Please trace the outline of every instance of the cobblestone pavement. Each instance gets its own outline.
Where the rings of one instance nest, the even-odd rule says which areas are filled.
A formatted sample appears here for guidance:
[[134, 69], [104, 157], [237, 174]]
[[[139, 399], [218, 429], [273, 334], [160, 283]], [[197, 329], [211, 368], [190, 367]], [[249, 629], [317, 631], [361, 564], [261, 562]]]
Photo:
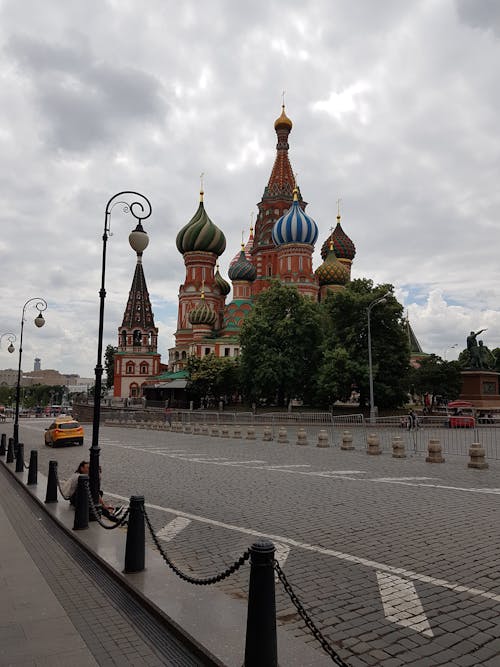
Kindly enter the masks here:
[[[145, 494], [149, 515], [170, 556], [186, 571], [199, 576], [213, 575], [235, 560], [259, 535], [271, 538], [277, 547], [277, 555], [292, 586], [320, 629], [350, 666], [378, 665], [382, 667], [483, 665], [497, 667], [500, 663], [500, 523], [500, 462], [492, 461], [488, 470], [468, 470], [466, 457], [449, 457], [444, 464], [428, 464], [421, 453], [395, 460], [388, 454], [368, 456], [363, 451], [343, 452], [337, 446], [324, 449], [286, 444], [113, 427], [100, 427], [104, 491], [119, 501], [135, 494]], [[61, 479], [72, 471], [80, 459], [88, 457], [87, 447], [52, 450], [39, 446], [40, 470], [46, 471], [48, 459], [58, 459]], [[289, 631], [309, 642], [315, 642], [281, 587], [277, 586], [278, 619]], [[249, 568], [245, 568], [221, 584], [229, 596], [244, 597], [246, 592]], [[26, 451], [42, 442], [43, 424], [34, 421], [20, 425]]]

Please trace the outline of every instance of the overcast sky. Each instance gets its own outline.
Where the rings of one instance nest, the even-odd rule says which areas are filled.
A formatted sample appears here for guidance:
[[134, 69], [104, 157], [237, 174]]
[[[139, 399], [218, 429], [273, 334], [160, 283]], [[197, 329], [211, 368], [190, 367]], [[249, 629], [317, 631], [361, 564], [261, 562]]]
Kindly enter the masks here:
[[[159, 349], [166, 364], [176, 325], [178, 287], [184, 281], [184, 264], [174, 238], [198, 208], [199, 174], [204, 171], [205, 210], [227, 237], [227, 249], [220, 259], [221, 273], [225, 276], [268, 181], [275, 155], [274, 120], [279, 116], [283, 89], [287, 113], [293, 122], [289, 153], [308, 211], [320, 227], [314, 266], [320, 265], [319, 250], [336, 218], [336, 199], [342, 198], [342, 226], [358, 248], [351, 275], [393, 284], [424, 350], [454, 359], [471, 329], [488, 328], [482, 337], [489, 348], [500, 346], [500, 113], [500, 3], [490, 0], [258, 0], [248, 3], [235, 0], [63, 0], [0, 0], [0, 165], [1, 187], [2, 332], [19, 333], [23, 303], [33, 296], [47, 299], [46, 327], [35, 329], [33, 304], [26, 309], [22, 370], [33, 370], [33, 357], [41, 357], [43, 367], [92, 377], [96, 361], [102, 243], [105, 203], [117, 192], [133, 189], [149, 197], [154, 211], [145, 224], [150, 237], [144, 267], [159, 336]], [[135, 257], [127, 242], [133, 218], [114, 208], [108, 247], [104, 342], [115, 344], [135, 266]], [[17, 367], [17, 355], [9, 355], [5, 336], [0, 351], [0, 368]]]

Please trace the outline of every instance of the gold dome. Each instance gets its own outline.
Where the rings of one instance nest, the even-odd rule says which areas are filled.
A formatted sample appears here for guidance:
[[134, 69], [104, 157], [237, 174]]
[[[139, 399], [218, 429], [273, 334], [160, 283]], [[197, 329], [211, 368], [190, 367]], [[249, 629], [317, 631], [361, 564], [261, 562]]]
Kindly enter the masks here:
[[287, 116], [285, 112], [285, 106], [283, 103], [282, 108], [282, 112], [279, 118], [275, 121], [274, 126], [275, 129], [278, 129], [280, 127], [285, 127], [291, 130], [293, 125], [292, 122]]

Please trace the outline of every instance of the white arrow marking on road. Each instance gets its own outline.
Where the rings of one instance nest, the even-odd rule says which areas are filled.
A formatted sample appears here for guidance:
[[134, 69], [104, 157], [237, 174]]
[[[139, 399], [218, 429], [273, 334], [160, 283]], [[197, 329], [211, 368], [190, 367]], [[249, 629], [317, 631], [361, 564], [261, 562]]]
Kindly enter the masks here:
[[156, 533], [157, 537], [163, 540], [168, 541], [172, 540], [174, 537], [191, 523], [191, 520], [184, 517], [178, 516], [171, 521], [162, 528]]
[[385, 615], [387, 620], [402, 626], [410, 628], [419, 632], [428, 637], [433, 637], [433, 633], [427, 618], [413, 582], [385, 572], [376, 571], [376, 574]]

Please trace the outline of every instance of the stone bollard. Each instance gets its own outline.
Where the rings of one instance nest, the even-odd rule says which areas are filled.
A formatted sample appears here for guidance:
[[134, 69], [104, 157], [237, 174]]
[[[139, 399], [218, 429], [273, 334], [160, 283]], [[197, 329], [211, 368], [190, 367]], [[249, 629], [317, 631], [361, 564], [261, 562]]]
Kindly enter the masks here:
[[379, 455], [382, 453], [380, 449], [380, 440], [378, 435], [372, 433], [368, 435], [367, 442], [367, 455]]
[[270, 426], [265, 426], [263, 432], [263, 441], [272, 441], [273, 439], [273, 434], [272, 427]]
[[296, 445], [307, 446], [309, 443], [307, 438], [307, 434], [304, 428], [303, 427], [299, 427], [297, 433], [297, 438]]
[[6, 452], [6, 434], [4, 433], [1, 434], [0, 447], [0, 456], [5, 456]]
[[480, 443], [472, 443], [469, 450], [470, 462], [469, 460], [467, 468], [483, 469], [487, 469], [489, 465], [485, 460], [485, 451]]
[[144, 496], [131, 496], [130, 500], [125, 553], [125, 560], [124, 573], [130, 573], [143, 571], [145, 567], [145, 539]]
[[401, 436], [392, 436], [392, 458], [406, 458], [405, 445], [403, 440]]
[[286, 428], [282, 426], [282, 427], [279, 428], [278, 433], [278, 443], [283, 444], [287, 444], [289, 441], [287, 436], [287, 432]]
[[341, 444], [340, 449], [344, 451], [354, 450], [353, 439], [352, 434], [348, 431], [347, 430], [343, 432]]
[[329, 444], [329, 440], [327, 431], [323, 429], [321, 429], [318, 434], [318, 438], [317, 447], [324, 448], [326, 448], [330, 446]]
[[435, 439], [431, 438], [428, 444], [428, 455], [425, 460], [426, 462], [431, 463], [442, 463], [446, 460], [442, 456], [442, 450], [441, 445], [439, 439]]
[[242, 437], [241, 426], [235, 424], [233, 437], [238, 439]]
[[247, 430], [246, 440], [256, 440], [255, 429], [253, 426], [249, 426]]
[[189, 434], [193, 433], [192, 432], [192, 425], [190, 424], [185, 424], [184, 427], [184, 433]]
[[197, 422], [193, 427], [193, 434], [200, 434], [201, 430], [200, 426]]
[[202, 424], [201, 429], [201, 433], [204, 435], [208, 435], [209, 433], [209, 428], [207, 424]]
[[227, 425], [223, 425], [221, 429], [221, 437], [224, 438], [229, 438], [229, 428]]
[[211, 436], [219, 436], [219, 428], [217, 424], [213, 424], [211, 428]]

